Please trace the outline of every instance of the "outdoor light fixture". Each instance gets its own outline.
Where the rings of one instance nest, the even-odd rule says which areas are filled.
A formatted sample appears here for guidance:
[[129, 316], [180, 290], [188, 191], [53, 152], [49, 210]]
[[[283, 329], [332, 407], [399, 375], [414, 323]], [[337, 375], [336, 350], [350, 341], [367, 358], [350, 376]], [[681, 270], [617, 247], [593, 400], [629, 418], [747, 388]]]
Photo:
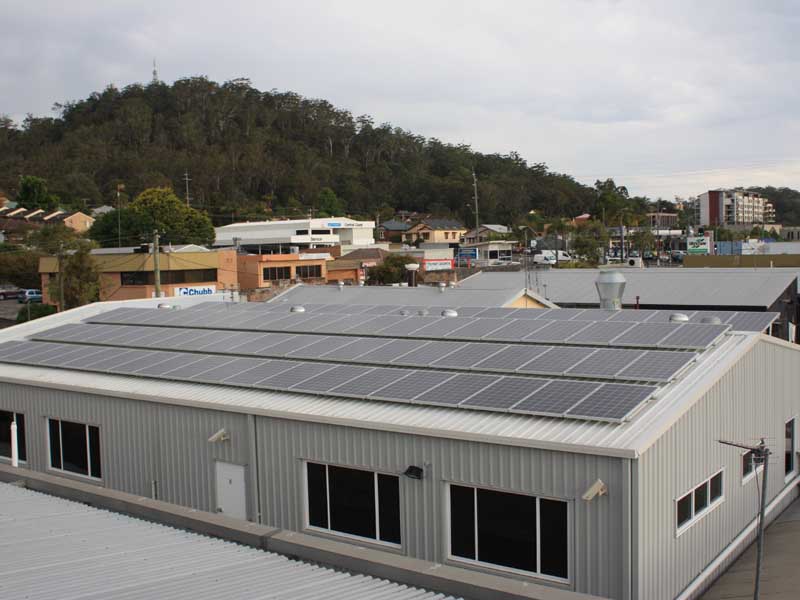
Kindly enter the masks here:
[[215, 443], [222, 442], [226, 441], [230, 439], [230, 435], [224, 427], [208, 438], [208, 443]]
[[411, 479], [421, 480], [423, 477], [423, 473], [424, 473], [422, 468], [417, 466], [411, 465], [404, 471], [403, 475]]
[[607, 494], [608, 490], [607, 486], [601, 479], [597, 479], [587, 490], [583, 495], [582, 498], [585, 501], [589, 501], [593, 500], [597, 496], [602, 496]]

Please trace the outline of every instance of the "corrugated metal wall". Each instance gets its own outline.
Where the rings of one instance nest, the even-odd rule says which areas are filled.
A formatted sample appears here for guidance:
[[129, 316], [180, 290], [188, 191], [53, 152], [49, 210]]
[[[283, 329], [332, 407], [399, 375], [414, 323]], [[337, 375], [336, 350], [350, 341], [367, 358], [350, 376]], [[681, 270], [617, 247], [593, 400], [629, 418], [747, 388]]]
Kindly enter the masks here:
[[[638, 538], [639, 556], [638, 598], [645, 600], [671, 599], [680, 593], [745, 527], [756, 515], [758, 504], [757, 483], [755, 477], [742, 486], [740, 450], [717, 443], [720, 438], [755, 445], [763, 435], [773, 452], [768, 480], [770, 500], [784, 487], [784, 426], [786, 421], [800, 413], [800, 361], [798, 351], [762, 341], [714, 385], [705, 396], [641, 457], [638, 468], [640, 505]], [[675, 500], [712, 475], [718, 468], [724, 468], [724, 502], [708, 513], [680, 536], [676, 538]]]
[[[571, 500], [573, 521], [572, 566], [576, 590], [613, 598], [622, 598], [622, 532], [624, 528], [622, 510], [622, 461], [618, 459], [486, 444], [258, 417], [257, 424], [264, 522], [283, 528], [300, 531], [304, 526], [303, 479], [303, 459], [313, 460], [400, 474], [410, 465], [425, 467], [425, 477], [420, 481], [401, 477], [401, 502], [404, 554], [436, 562], [446, 562], [445, 511], [445, 482], [459, 482], [523, 493], [547, 495]], [[608, 484], [611, 494], [586, 503], [580, 497], [598, 477]]]

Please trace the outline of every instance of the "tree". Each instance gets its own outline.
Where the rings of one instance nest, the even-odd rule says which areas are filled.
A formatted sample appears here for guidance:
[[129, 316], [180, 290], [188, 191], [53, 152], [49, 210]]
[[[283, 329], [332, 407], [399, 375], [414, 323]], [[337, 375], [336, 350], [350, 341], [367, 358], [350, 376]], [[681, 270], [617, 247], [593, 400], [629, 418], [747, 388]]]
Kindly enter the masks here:
[[576, 229], [572, 244], [572, 250], [575, 255], [580, 257], [591, 265], [596, 266], [602, 257], [604, 248], [606, 248], [608, 243], [608, 234], [604, 225], [600, 222], [596, 220], [591, 220], [580, 224]]
[[50, 315], [55, 313], [57, 309], [53, 305], [37, 303], [28, 303], [27, 305], [20, 309], [17, 314], [16, 321], [18, 324]]
[[385, 285], [407, 281], [407, 271], [404, 266], [411, 263], [418, 264], [418, 260], [412, 256], [397, 254], [391, 254], [385, 258], [381, 264], [370, 268], [368, 272], [370, 283], [376, 283], [381, 285]]
[[[559, 252], [561, 249], [561, 245], [558, 241], [563, 238], [566, 241], [566, 235], [572, 231], [572, 225], [564, 219], [559, 218], [554, 220], [549, 224], [548, 233], [552, 233], [555, 237], [555, 244], [556, 266], [559, 266]], [[565, 244], [565, 250], [566, 248], [566, 243]]]
[[79, 243], [83, 238], [71, 228], [59, 223], [31, 231], [27, 237], [27, 245], [32, 248], [44, 254], [51, 255], [55, 255], [62, 249], [72, 249], [77, 248]]
[[630, 242], [633, 247], [639, 251], [639, 256], [643, 257], [646, 252], [652, 250], [655, 246], [656, 241], [652, 232], [648, 229], [639, 229], [631, 235]]
[[64, 310], [84, 305], [99, 299], [99, 271], [91, 254], [92, 243], [82, 239], [71, 252], [62, 255], [60, 271], [57, 277], [51, 278], [48, 290], [50, 297], [60, 301], [61, 286], [60, 279], [63, 278], [64, 305], [59, 309]]
[[0, 283], [10, 283], [20, 288], [33, 289], [38, 289], [41, 285], [41, 277], [39, 273], [39, 260], [41, 253], [34, 251], [24, 250], [20, 250], [0, 253]]
[[320, 216], [325, 217], [343, 216], [345, 213], [345, 207], [343, 202], [339, 199], [334, 191], [330, 187], [325, 187], [320, 192], [317, 199], [317, 203]]
[[32, 176], [20, 176], [16, 199], [19, 205], [30, 210], [40, 209], [51, 212], [58, 208], [59, 201], [58, 197], [48, 192], [47, 184], [46, 180], [40, 177]]
[[188, 206], [182, 201], [168, 188], [150, 188], [139, 194], [127, 208], [108, 212], [96, 221], [89, 232], [89, 236], [102, 246], [111, 247], [121, 244], [128, 245], [151, 240], [154, 231], [159, 230], [165, 243], [208, 245], [213, 243], [215, 237], [213, 225], [206, 214]]

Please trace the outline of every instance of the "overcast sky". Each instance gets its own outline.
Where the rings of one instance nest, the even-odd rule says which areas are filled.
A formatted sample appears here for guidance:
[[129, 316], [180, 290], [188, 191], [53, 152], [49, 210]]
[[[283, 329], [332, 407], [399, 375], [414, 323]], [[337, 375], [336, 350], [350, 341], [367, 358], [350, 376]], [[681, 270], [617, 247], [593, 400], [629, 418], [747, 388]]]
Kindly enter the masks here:
[[597, 178], [612, 177], [636, 194], [667, 198], [697, 194], [710, 188], [743, 185], [800, 186], [800, 87], [797, 78], [800, 56], [800, 3], [772, 1], [523, 1], [333, 1], [126, 1], [84, 2], [0, 0], [0, 112], [19, 120], [27, 113], [49, 116], [53, 103], [82, 98], [110, 83], [120, 86], [149, 80], [155, 56], [160, 78], [168, 82], [191, 75], [206, 75], [218, 81], [247, 76], [258, 89], [292, 90], [308, 97], [324, 98], [356, 115], [364, 113], [422, 135], [454, 143], [466, 143], [483, 152], [518, 152], [531, 163], [541, 162], [591, 185]]

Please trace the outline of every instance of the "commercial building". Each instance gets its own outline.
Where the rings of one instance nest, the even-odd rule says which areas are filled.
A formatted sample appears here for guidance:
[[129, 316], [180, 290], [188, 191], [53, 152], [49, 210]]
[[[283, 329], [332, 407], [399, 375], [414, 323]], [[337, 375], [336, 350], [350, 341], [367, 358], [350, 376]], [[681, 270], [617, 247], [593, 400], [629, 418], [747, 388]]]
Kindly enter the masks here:
[[646, 214], [647, 221], [646, 224], [650, 229], [662, 230], [663, 229], [668, 230], [679, 229], [678, 218], [678, 213], [658, 212], [651, 212]]
[[323, 283], [327, 281], [327, 266], [332, 257], [326, 252], [304, 252], [296, 254], [241, 254], [237, 255], [238, 275], [239, 288], [243, 291], [284, 286], [288, 284], [302, 281], [308, 283]]
[[467, 230], [460, 222], [450, 219], [438, 219], [432, 218], [423, 220], [410, 227], [404, 235], [404, 239], [406, 243], [414, 243], [418, 241], [426, 243], [445, 243], [453, 247], [458, 246]]
[[[163, 246], [159, 254], [161, 290], [163, 296], [200, 295], [209, 295], [237, 287], [237, 258], [234, 249], [209, 250], [195, 245]], [[139, 247], [105, 248], [90, 251], [100, 275], [99, 300], [121, 300], [151, 298], [155, 296], [154, 258], [149, 244]], [[40, 258], [39, 266], [44, 303], [57, 304], [57, 300], [50, 296], [50, 284], [56, 277], [59, 271], [59, 259], [53, 255]]]
[[481, 242], [485, 242], [504, 238], [502, 237], [510, 233], [509, 228], [503, 225], [495, 224], [482, 224], [477, 231], [474, 228], [464, 234], [464, 244], [475, 244]]
[[699, 195], [697, 201], [699, 209], [699, 226], [720, 226], [725, 227], [739, 225], [751, 226], [756, 225], [765, 225], [775, 223], [775, 209], [771, 202], [757, 193], [734, 189], [720, 189], [705, 192]]
[[343, 217], [321, 218], [237, 223], [216, 228], [216, 238], [215, 245], [219, 247], [239, 247], [250, 253], [257, 254], [275, 254], [297, 253], [302, 250], [335, 246], [341, 246], [341, 252], [346, 253], [358, 248], [371, 246], [375, 243], [374, 236], [375, 223], [371, 221], [358, 221]]
[[265, 304], [198, 303], [191, 298], [176, 298], [177, 310], [152, 308], [156, 301], [92, 305], [3, 330], [0, 339], [0, 415], [23, 426], [25, 468], [206, 511], [212, 511], [326, 539], [353, 543], [361, 552], [382, 551], [555, 588], [564, 600], [577, 591], [615, 599], [652, 600], [696, 597], [752, 539], [756, 513], [756, 471], [752, 456], [718, 442], [768, 440], [773, 453], [767, 495], [769, 520], [797, 496], [800, 347], [761, 334], [777, 314], [716, 315], [722, 323], [671, 323], [668, 311], [457, 309], [458, 316], [424, 308], [341, 303], [299, 307], [279, 299]]

